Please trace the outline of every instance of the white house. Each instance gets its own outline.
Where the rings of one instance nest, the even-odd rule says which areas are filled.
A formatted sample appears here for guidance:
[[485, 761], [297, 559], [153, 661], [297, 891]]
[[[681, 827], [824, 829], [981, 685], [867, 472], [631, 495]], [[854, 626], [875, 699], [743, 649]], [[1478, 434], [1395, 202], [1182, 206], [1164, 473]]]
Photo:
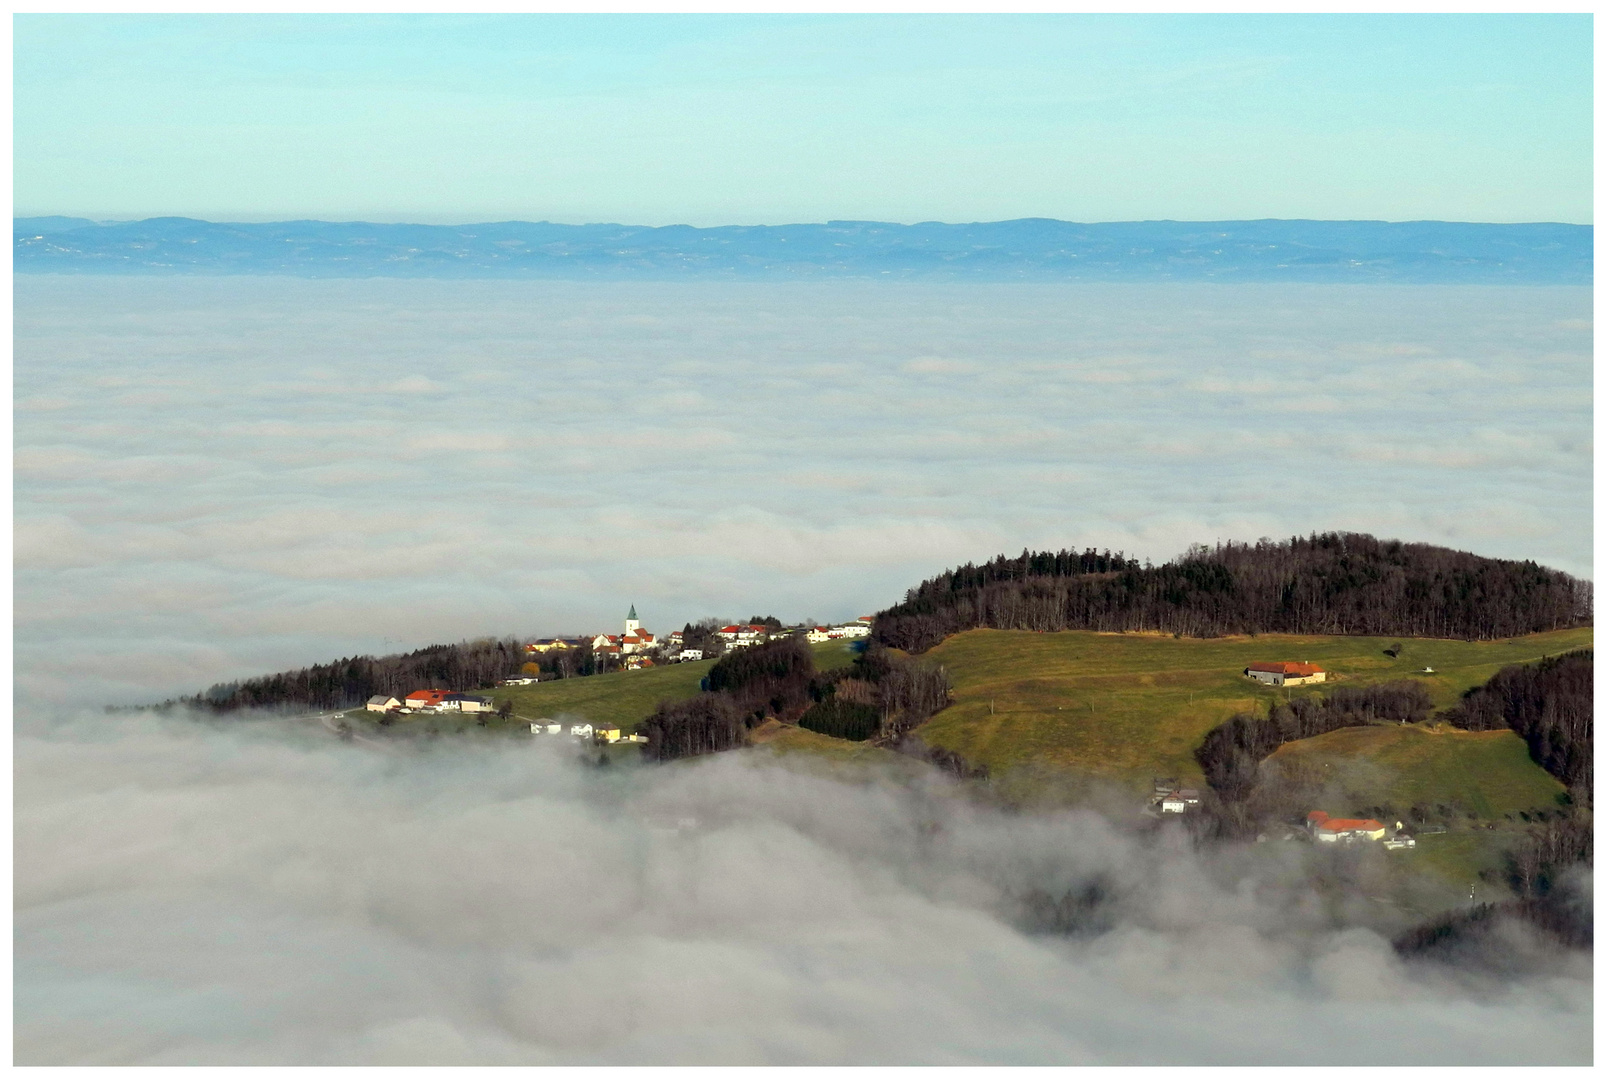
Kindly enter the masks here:
[[488, 712], [494, 708], [491, 699], [474, 696], [454, 693], [445, 695], [440, 702], [440, 708], [447, 710], [455, 710], [469, 713]]
[[1164, 813], [1185, 813], [1189, 808], [1200, 805], [1199, 790], [1184, 788], [1163, 788], [1157, 787], [1153, 805], [1158, 805]]
[[538, 680], [533, 677], [517, 677], [503, 680], [499, 685], [506, 686], [521, 686], [535, 684]]
[[816, 627], [809, 629], [806, 633], [806, 640], [810, 643], [822, 643], [830, 639], [830, 633], [827, 627]]
[[832, 636], [840, 638], [860, 638], [868, 636], [870, 632], [870, 626], [860, 622], [856, 622], [833, 627], [831, 631]]
[[561, 724], [549, 718], [540, 718], [530, 723], [531, 734], [561, 734], [563, 729]]
[[385, 712], [401, 707], [401, 702], [394, 697], [383, 695], [377, 695], [368, 699], [365, 707], [368, 711]]
[[699, 661], [703, 659], [703, 651], [700, 649], [682, 649], [677, 655], [678, 662], [682, 662]]
[[593, 735], [593, 727], [588, 723], [572, 724], [568, 732], [573, 736], [584, 738], [591, 738]]

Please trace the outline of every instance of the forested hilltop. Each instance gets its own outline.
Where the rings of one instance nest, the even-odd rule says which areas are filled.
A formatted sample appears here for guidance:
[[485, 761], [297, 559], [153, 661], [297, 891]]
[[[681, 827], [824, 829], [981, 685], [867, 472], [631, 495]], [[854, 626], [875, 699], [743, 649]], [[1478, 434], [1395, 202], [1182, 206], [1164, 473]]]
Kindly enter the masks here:
[[1527, 561], [1498, 560], [1431, 545], [1378, 539], [1366, 534], [1332, 532], [1282, 541], [1195, 547], [1171, 562], [1155, 567], [1111, 552], [1031, 552], [947, 571], [909, 591], [904, 602], [877, 614], [873, 635], [883, 645], [922, 653], [948, 636], [968, 629], [1150, 631], [1197, 637], [1265, 633], [1400, 636], [1488, 640], [1588, 624], [1592, 616], [1592, 584]]
[[356, 656], [306, 668], [213, 686], [202, 694], [178, 700], [178, 704], [220, 712], [251, 708], [283, 708], [346, 709], [376, 695], [404, 696], [422, 687], [485, 688], [518, 672], [526, 654], [519, 640], [508, 638], [429, 646], [409, 653], [382, 657]]

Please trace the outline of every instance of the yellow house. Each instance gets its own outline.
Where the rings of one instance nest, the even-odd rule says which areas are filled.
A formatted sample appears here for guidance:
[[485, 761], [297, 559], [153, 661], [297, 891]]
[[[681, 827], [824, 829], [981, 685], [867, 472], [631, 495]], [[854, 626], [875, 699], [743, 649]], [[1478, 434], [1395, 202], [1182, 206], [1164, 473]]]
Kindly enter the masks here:
[[594, 733], [596, 737], [604, 740], [610, 743], [614, 743], [619, 741], [621, 737], [620, 729], [614, 725], [603, 724], [596, 727]]

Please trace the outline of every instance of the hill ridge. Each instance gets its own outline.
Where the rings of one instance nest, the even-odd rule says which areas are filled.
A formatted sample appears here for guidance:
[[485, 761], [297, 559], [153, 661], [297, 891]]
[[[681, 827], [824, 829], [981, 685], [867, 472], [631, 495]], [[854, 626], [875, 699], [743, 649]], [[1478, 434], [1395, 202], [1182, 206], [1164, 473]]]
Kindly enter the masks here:
[[447, 225], [345, 221], [215, 222], [181, 216], [99, 223], [75, 217], [14, 217], [14, 268], [18, 273], [263, 274], [317, 277], [497, 277], [584, 280], [823, 280], [842, 278], [941, 281], [1225, 282], [1590, 284], [1593, 279], [1593, 226], [1575, 224], [1279, 219], [1201, 222], [1165, 220], [1083, 223], [1041, 217], [970, 223], [847, 221], [775, 225], [657, 226], [510, 221]]

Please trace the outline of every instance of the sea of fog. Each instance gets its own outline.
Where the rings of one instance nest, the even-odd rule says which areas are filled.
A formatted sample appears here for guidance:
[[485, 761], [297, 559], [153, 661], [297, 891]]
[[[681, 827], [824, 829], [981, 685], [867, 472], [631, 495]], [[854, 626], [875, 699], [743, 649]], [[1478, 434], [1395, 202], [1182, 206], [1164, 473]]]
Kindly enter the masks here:
[[1162, 561], [1197, 543], [1343, 528], [1527, 559], [1589, 577], [1591, 562], [1591, 299], [1589, 289], [1461, 287], [616, 284], [18, 276], [15, 286], [15, 622], [18, 689], [30, 700], [92, 704], [157, 700], [262, 671], [491, 633], [549, 634], [614, 631], [633, 603], [650, 631], [705, 617], [848, 618], [880, 609], [941, 568], [1024, 548], [1107, 547]]
[[[336, 741], [316, 723], [100, 711], [313, 661], [491, 633], [581, 632], [616, 626], [631, 603], [655, 631], [708, 615], [830, 619], [872, 612], [943, 566], [1026, 547], [1099, 546], [1164, 560], [1194, 543], [1346, 527], [1590, 572], [1591, 311], [1588, 289], [1134, 286], [659, 285], [21, 276], [15, 281], [14, 1036], [18, 1063], [1584, 1063], [1592, 1056], [1590, 957], [1549, 955], [1514, 930], [1507, 971], [1405, 964], [1349, 911], [1371, 888], [1364, 867], [1344, 891], [1313, 891], [1296, 845], [1196, 852], [1178, 831], [1146, 841], [1092, 810], [1008, 815], [959, 796], [941, 777], [838, 776], [752, 751], [659, 768], [599, 768], [553, 744], [385, 749]], [[1032, 896], [1082, 916], [1045, 927]]]

